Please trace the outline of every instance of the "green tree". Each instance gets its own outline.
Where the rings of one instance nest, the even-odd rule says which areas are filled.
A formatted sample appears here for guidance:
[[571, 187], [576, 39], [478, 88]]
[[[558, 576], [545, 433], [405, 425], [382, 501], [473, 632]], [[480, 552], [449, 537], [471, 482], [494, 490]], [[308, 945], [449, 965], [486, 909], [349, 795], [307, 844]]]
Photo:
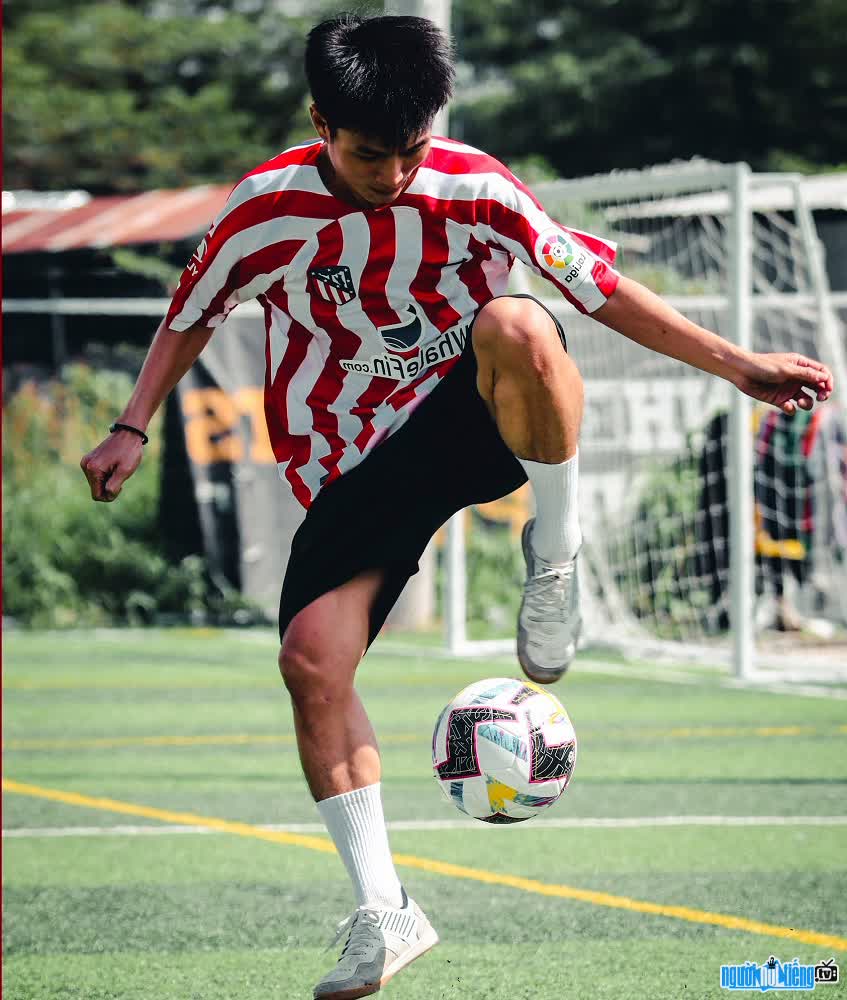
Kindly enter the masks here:
[[699, 156], [727, 161], [745, 159], [758, 169], [782, 165], [790, 153], [793, 165], [843, 163], [847, 146], [847, 90], [843, 85], [843, 48], [847, 33], [847, 5], [837, 0], [604, 0], [578, 5], [539, 0], [515, 6], [510, 0], [461, 0], [457, 21], [459, 54], [465, 64], [465, 97], [453, 118], [465, 139], [508, 159], [540, 154], [564, 177]]
[[320, 11], [320, 4], [309, 16], [287, 17], [263, 3], [162, 3], [121, 0], [88, 3], [71, 0], [14, 0], [6, 6], [4, 129], [5, 133], [5, 180], [7, 187], [47, 189], [78, 187], [102, 193], [231, 181], [305, 134], [307, 89], [302, 70], [302, 52], [307, 29]]
[[[847, 5], [841, 0], [600, 0], [590, 4], [562, 4], [554, 0], [454, 0], [453, 21], [460, 63], [460, 85], [452, 116], [453, 133], [508, 160], [567, 176], [700, 156], [724, 160], [746, 159], [758, 168], [843, 163], [847, 146], [847, 92], [843, 86], [842, 53], [847, 31]], [[85, 187], [97, 194], [205, 182], [230, 182], [286, 146], [310, 135], [302, 60], [305, 37], [312, 24], [345, 4], [328, 0], [279, 4], [270, 0], [7, 0], [5, 7], [5, 184], [39, 189]]]

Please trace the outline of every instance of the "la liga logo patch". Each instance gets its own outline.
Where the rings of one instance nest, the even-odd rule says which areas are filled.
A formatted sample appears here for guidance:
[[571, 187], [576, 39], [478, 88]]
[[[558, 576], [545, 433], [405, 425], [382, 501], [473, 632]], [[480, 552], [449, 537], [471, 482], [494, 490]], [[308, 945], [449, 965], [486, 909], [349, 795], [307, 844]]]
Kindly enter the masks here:
[[545, 233], [539, 239], [539, 255], [548, 268], [559, 270], [566, 268], [573, 262], [575, 255], [575, 249], [572, 243], [559, 232]]
[[535, 252], [538, 263], [556, 276], [556, 280], [576, 288], [591, 270], [585, 267], [589, 260], [589, 252], [573, 242], [559, 230], [548, 230], [540, 235], [536, 241]]

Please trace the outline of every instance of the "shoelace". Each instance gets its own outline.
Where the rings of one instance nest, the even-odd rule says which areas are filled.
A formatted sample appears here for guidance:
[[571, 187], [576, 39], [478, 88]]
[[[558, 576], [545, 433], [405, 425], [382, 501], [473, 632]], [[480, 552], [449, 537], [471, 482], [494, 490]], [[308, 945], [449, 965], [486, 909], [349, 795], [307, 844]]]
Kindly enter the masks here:
[[547, 625], [552, 627], [560, 623], [566, 624], [569, 616], [569, 595], [575, 572], [575, 561], [562, 566], [557, 566], [545, 563], [536, 557], [537, 563], [543, 567], [542, 572], [536, 574], [527, 582], [526, 593], [528, 608], [527, 619], [542, 627]]
[[363, 957], [368, 949], [368, 937], [378, 930], [376, 924], [369, 921], [359, 921], [358, 918], [365, 912], [375, 913], [375, 911], [356, 910], [338, 924], [334, 937], [326, 947], [326, 951], [332, 950], [347, 932], [348, 936], [340, 957]]

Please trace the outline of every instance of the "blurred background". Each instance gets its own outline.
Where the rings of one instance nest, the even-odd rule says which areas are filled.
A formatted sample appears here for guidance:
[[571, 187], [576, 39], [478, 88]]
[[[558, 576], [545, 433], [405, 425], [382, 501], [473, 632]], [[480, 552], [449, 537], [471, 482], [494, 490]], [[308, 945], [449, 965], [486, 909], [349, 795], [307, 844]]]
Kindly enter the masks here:
[[[153, 425], [143, 465], [115, 505], [88, 501], [78, 463], [123, 405], [182, 268], [234, 183], [255, 165], [312, 135], [302, 57], [308, 28], [339, 5], [291, 0], [9, 0], [4, 7], [4, 507], [6, 625], [54, 627], [132, 623], [249, 625], [273, 620], [290, 539], [303, 513], [278, 481], [262, 421], [262, 316], [249, 305], [239, 309]], [[427, 14], [450, 26], [459, 81], [446, 130], [504, 160], [563, 222], [613, 236], [621, 242], [623, 267], [702, 323], [733, 337], [728, 296], [732, 282], [728, 175], [699, 176], [710, 164], [747, 162], [758, 180], [753, 230], [754, 343], [763, 349], [804, 350], [836, 366], [843, 363], [847, 270], [847, 98], [842, 79], [847, 7], [828, 1], [605, 0], [589, 5], [501, 0], [439, 0], [389, 9]], [[584, 439], [589, 633], [608, 637], [610, 623], [645, 641], [721, 642], [730, 630], [728, 398], [712, 380], [694, 379], [573, 314], [562, 314], [590, 389]], [[835, 399], [812, 423], [801, 417], [791, 427], [760, 411], [748, 414], [750, 460], [755, 466], [746, 546], [755, 562], [751, 606], [758, 629], [844, 650], [847, 523], [843, 414]], [[531, 501], [526, 492], [466, 515], [463, 547], [447, 550], [444, 530], [391, 622], [436, 634], [453, 613], [453, 639], [512, 635], [522, 569], [517, 536]], [[608, 174], [675, 163], [666, 186], [620, 187]], [[460, 593], [450, 592], [449, 553], [462, 564]], [[523, 274], [516, 283], [546, 296], [546, 286]], [[567, 187], [569, 180], [596, 175], [593, 189]]]

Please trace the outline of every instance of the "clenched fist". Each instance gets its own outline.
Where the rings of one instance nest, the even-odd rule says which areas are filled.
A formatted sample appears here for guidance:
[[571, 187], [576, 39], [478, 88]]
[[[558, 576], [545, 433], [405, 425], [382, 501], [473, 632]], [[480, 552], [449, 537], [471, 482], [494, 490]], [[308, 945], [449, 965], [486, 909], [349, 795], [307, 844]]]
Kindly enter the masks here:
[[136, 433], [118, 430], [108, 436], [97, 447], [82, 458], [80, 465], [89, 483], [92, 499], [96, 501], [111, 502], [118, 496], [124, 483], [138, 469], [142, 456], [142, 440]]

